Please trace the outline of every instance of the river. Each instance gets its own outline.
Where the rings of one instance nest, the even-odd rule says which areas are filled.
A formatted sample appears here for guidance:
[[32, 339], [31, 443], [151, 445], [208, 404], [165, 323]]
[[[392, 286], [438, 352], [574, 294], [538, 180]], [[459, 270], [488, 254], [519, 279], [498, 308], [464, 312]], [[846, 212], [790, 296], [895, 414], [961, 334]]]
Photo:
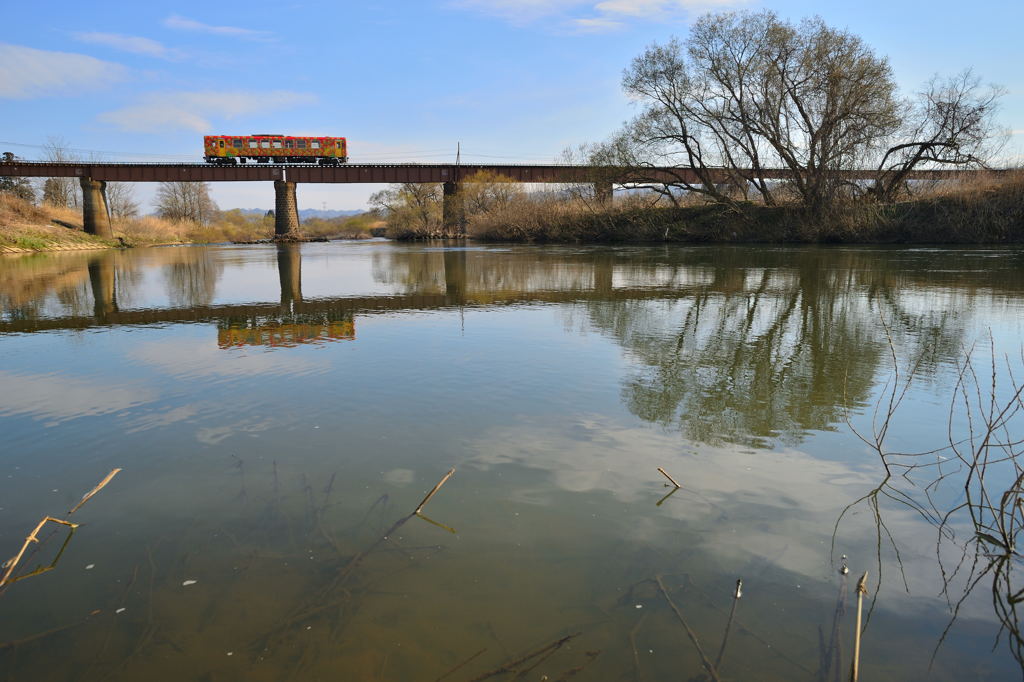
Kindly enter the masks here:
[[[123, 469], [68, 519], [80, 527], [47, 524], [11, 576], [54, 567], [0, 587], [0, 680], [468, 680], [481, 679], [698, 680], [846, 680], [854, 644], [858, 579], [867, 570], [860, 666], [863, 680], [1001, 680], [1021, 678], [1021, 641], [1012, 598], [1023, 586], [1012, 542], [1024, 510], [1013, 495], [1021, 423], [1012, 408], [987, 442], [983, 420], [1009, 403], [1024, 369], [1024, 250], [1008, 249], [684, 246], [558, 247], [400, 243], [374, 240], [317, 244], [177, 247], [5, 257], [0, 269], [0, 555], [14, 556], [43, 516], [64, 517], [110, 470]], [[419, 502], [453, 467], [455, 472], [416, 516]]]

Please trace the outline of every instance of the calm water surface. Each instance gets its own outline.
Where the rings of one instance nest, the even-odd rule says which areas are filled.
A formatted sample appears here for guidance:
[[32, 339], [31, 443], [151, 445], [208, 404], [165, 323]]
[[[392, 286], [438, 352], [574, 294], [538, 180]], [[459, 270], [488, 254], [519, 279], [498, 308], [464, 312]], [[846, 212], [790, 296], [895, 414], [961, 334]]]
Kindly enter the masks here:
[[[967, 417], [949, 407], [964, 354], [971, 350], [987, 388], [996, 357], [996, 393], [1004, 399], [1021, 364], [1024, 256], [1020, 250], [666, 247], [570, 248], [407, 245], [375, 241], [283, 246], [212, 246], [26, 256], [0, 259], [0, 554], [11, 557], [43, 515], [62, 516], [112, 468], [124, 470], [71, 518], [81, 524], [51, 569], [0, 590], [0, 680], [474, 680], [510, 662], [523, 680], [708, 680], [698, 652], [658, 584], [659, 579], [723, 680], [829, 680], [846, 678], [853, 642], [856, 578], [869, 570], [861, 679], [1004, 680], [1022, 677], [1013, 642], [994, 607], [993, 577], [972, 566], [976, 535], [963, 513], [953, 515], [944, 533], [908, 499], [949, 511], [965, 500], [955, 467], [940, 486], [934, 469], [916, 469], [885, 486], [883, 461], [853, 431], [870, 438], [892, 387], [915, 373], [887, 433], [885, 452], [921, 452], [943, 447]], [[51, 524], [15, 574], [51, 565], [68, 533]], [[424, 509], [425, 519], [408, 515], [453, 466], [456, 472]], [[744, 586], [721, 657], [736, 582]], [[673, 494], [656, 468], [663, 467], [683, 485]], [[991, 474], [1006, 489], [1011, 472]]]

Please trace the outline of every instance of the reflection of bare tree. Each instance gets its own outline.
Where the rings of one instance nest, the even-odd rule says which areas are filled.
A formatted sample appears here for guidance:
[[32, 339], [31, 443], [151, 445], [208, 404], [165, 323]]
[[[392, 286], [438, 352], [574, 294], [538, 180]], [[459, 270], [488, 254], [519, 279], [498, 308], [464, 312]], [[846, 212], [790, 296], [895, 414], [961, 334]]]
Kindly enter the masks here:
[[872, 490], [846, 507], [836, 521], [836, 535], [845, 516], [863, 503], [870, 507], [876, 530], [877, 563], [881, 580], [883, 538], [892, 549], [901, 568], [899, 543], [885, 521], [886, 502], [911, 510], [936, 528], [936, 554], [951, 617], [936, 647], [936, 653], [955, 623], [963, 606], [979, 586], [990, 581], [992, 607], [1001, 625], [997, 640], [1005, 632], [1012, 655], [1024, 667], [1024, 638], [1017, 606], [1024, 601], [1024, 582], [1020, 575], [1024, 559], [1018, 550], [1018, 537], [1024, 526], [1024, 439], [1018, 434], [1024, 420], [1024, 385], [1017, 381], [1009, 364], [1002, 370], [992, 355], [991, 370], [980, 375], [969, 352], [960, 365], [950, 407], [947, 443], [938, 449], [912, 453], [892, 452], [885, 442], [904, 396], [922, 364], [919, 357], [902, 376], [893, 351], [893, 374], [876, 408], [871, 435], [856, 434], [876, 452], [885, 471], [882, 481]]
[[592, 322], [618, 339], [640, 363], [634, 375], [625, 381], [623, 396], [631, 411], [644, 419], [678, 428], [690, 439], [706, 442], [734, 442], [761, 446], [775, 439], [788, 443], [799, 443], [808, 431], [829, 429], [841, 421], [846, 410], [867, 400], [885, 352], [886, 334], [878, 322], [879, 315], [896, 320], [902, 337], [915, 347], [928, 348], [934, 359], [954, 356], [960, 336], [959, 306], [944, 305], [934, 310], [902, 301], [909, 293], [865, 252], [825, 252], [809, 250], [788, 253], [784, 262], [746, 250], [720, 253], [712, 262], [683, 264], [663, 276], [690, 283], [695, 295], [675, 302], [612, 300], [587, 305]]
[[173, 306], [188, 306], [207, 305], [213, 301], [217, 282], [223, 270], [223, 263], [212, 255], [208, 248], [183, 248], [179, 250], [181, 257], [164, 266], [164, 274], [168, 295]]

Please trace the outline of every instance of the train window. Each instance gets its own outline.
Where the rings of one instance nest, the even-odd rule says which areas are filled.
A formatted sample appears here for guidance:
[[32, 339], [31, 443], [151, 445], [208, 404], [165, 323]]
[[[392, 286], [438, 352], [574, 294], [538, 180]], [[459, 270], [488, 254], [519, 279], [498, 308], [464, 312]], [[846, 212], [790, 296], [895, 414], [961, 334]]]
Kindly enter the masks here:
[[260, 144], [261, 148], [268, 149], [270, 148], [270, 142], [268, 141], [262, 141]]
[[319, 149], [321, 144], [317, 141], [312, 141], [310, 145], [312, 149]]
[[306, 147], [306, 140], [297, 140], [297, 148], [301, 149], [305, 149]]
[[274, 148], [282, 148], [282, 144], [281, 141], [273, 141], [273, 143], [272, 143]]
[[225, 142], [224, 140], [220, 140], [219, 143], [219, 148], [223, 149], [225, 146]]
[[235, 148], [239, 148], [239, 149], [243, 147], [243, 144], [241, 139], [234, 139], [233, 142], [233, 147]]
[[292, 140], [286, 140], [284, 144], [285, 144], [285, 147], [290, 149], [294, 147], [294, 141]]
[[248, 144], [250, 148], [257, 148], [258, 146], [258, 142], [254, 140], [250, 140]]

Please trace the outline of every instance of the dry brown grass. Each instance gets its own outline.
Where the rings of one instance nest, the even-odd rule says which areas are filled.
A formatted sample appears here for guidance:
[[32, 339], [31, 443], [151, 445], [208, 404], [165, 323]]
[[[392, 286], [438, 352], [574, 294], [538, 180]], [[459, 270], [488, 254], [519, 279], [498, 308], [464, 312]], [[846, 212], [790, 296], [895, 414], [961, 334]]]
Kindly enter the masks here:
[[81, 214], [72, 209], [58, 208], [46, 205], [38, 206], [10, 194], [0, 193], [0, 252], [30, 250], [106, 248], [117, 244], [85, 234], [82, 230]]
[[738, 203], [732, 206], [692, 203], [678, 207], [658, 207], [636, 197], [617, 198], [610, 207], [575, 199], [532, 199], [527, 197], [502, 210], [471, 217], [468, 228], [470, 235], [481, 240], [528, 242], [650, 242], [655, 241], [714, 242], [885, 243], [1024, 243], [1024, 171], [1007, 174], [976, 175], [964, 180], [938, 182], [918, 189], [913, 199], [890, 205], [850, 199], [833, 207], [824, 215], [810, 216], [797, 205], [770, 207], [755, 203]]

